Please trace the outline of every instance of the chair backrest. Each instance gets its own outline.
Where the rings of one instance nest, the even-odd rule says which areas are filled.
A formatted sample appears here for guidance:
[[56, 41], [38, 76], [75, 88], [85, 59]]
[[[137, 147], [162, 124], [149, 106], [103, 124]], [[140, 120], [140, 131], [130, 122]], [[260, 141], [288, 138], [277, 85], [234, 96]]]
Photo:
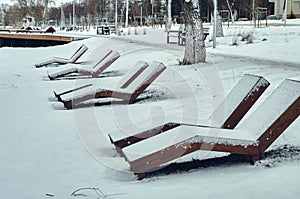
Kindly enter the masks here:
[[150, 65], [148, 63], [143, 61], [139, 61], [130, 71], [126, 73], [120, 81], [120, 88], [123, 89], [127, 88], [132, 82], [133, 81]]
[[131, 74], [130, 78], [129, 78], [121, 84], [120, 85], [120, 91], [122, 92], [134, 94], [135, 93], [141, 93], [159, 76], [166, 68], [166, 67], [163, 63], [157, 62], [150, 62], [148, 66], [142, 65], [142, 67], [135, 69]]
[[77, 48], [77, 50], [71, 57], [69, 61], [72, 63], [76, 62], [88, 49], [88, 47], [86, 45], [82, 44], [78, 50]]
[[260, 76], [246, 74], [241, 78], [235, 86], [226, 97], [219, 105], [214, 111], [211, 116], [212, 120], [210, 126], [215, 127], [219, 127], [227, 129], [234, 129], [236, 126], [245, 115], [258, 99], [267, 88], [271, 84], [267, 80]]
[[300, 82], [292, 80], [284, 80], [274, 91], [245, 121], [242, 126], [249, 130], [253, 135], [259, 136], [258, 140], [260, 144], [261, 151], [265, 151], [284, 131], [300, 114]]
[[94, 75], [98, 75], [100, 74], [106, 69], [116, 60], [120, 57], [120, 54], [118, 52], [111, 50], [107, 51], [103, 53], [100, 53], [99, 58], [100, 56], [99, 60], [96, 61], [94, 65], [86, 65], [81, 68], [81, 70], [89, 71], [90, 72]]

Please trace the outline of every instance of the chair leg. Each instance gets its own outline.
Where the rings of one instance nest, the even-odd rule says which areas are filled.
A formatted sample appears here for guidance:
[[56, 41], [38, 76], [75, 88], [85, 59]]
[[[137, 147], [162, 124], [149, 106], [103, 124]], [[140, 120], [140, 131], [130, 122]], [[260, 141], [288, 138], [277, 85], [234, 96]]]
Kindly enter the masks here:
[[67, 73], [63, 73], [55, 76], [50, 76], [48, 73], [48, 76], [50, 80], [54, 80], [60, 78], [62, 78], [68, 75], [73, 73], [77, 73], [77, 75], [79, 71], [78, 70], [77, 68], [76, 70], [65, 72]]
[[257, 162], [260, 158], [260, 156], [258, 155], [252, 155], [250, 160], [252, 165], [256, 164], [254, 163]]
[[65, 108], [70, 109], [74, 108], [73, 107], [72, 101], [65, 101], [64, 103], [63, 101]]
[[140, 180], [144, 179], [146, 176], [146, 174], [144, 173], [135, 173], [136, 176], [137, 174], [137, 179]]

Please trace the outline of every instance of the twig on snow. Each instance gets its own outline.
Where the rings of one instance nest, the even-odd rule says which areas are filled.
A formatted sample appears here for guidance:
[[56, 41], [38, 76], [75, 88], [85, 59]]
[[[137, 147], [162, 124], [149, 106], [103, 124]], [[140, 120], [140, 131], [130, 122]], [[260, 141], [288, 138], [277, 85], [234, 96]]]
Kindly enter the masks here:
[[89, 187], [85, 188], [80, 188], [71, 193], [71, 196], [89, 196], [83, 193], [79, 193], [80, 191], [89, 190], [93, 191], [97, 194], [98, 198], [101, 198], [106, 199], [108, 197], [118, 195], [122, 195], [122, 193], [106, 194], [103, 193], [100, 188], [95, 188]]

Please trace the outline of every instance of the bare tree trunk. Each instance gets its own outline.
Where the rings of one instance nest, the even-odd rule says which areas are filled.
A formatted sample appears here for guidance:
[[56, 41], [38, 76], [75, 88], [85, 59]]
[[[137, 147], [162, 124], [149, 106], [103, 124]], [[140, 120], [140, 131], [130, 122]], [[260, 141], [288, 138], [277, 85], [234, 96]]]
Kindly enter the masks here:
[[223, 29], [222, 24], [222, 19], [220, 15], [218, 15], [217, 18], [217, 28], [216, 37], [224, 37]]
[[168, 15], [167, 20], [167, 30], [170, 30], [171, 29], [172, 21], [171, 8], [172, 0], [168, 0], [168, 2], [167, 6], [168, 4], [167, 9], [168, 7], [167, 11]]
[[204, 38], [203, 28], [202, 21], [200, 15], [200, 11], [199, 0], [185, 0], [184, 6], [185, 12], [185, 18], [186, 38], [185, 51], [184, 58], [181, 64], [185, 65], [190, 64], [198, 63], [201, 62], [205, 62], [206, 56], [206, 52]]
[[46, 23], [48, 19], [47, 20], [48, 8], [49, 4], [53, 3], [51, 4], [55, 5], [55, 1], [53, 0], [43, 0], [44, 4], [44, 8], [42, 20], [45, 25]]
[[44, 0], [44, 4], [43, 19], [43, 24], [46, 24], [47, 19], [48, 7], [48, 2], [49, 4], [48, 0]]
[[229, 4], [228, 0], [226, 0], [228, 8], [229, 8], [231, 18], [231, 22], [234, 23], [234, 17], [231, 5]]

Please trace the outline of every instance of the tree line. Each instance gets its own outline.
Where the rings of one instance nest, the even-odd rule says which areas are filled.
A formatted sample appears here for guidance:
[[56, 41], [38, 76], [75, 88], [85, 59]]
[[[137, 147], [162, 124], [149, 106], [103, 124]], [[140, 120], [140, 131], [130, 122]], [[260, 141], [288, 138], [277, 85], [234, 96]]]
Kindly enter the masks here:
[[[61, 17], [61, 9], [63, 9], [67, 24], [72, 22], [73, 10], [73, 1], [71, 1], [62, 5], [58, 5], [57, 0], [14, 0], [14, 5], [6, 5], [4, 4], [0, 5], [0, 9], [1, 11], [0, 16], [2, 20], [0, 22], [4, 23], [7, 26], [18, 26], [26, 16], [33, 16], [38, 23], [37, 25], [45, 23], [49, 20], [55, 20], [59, 24]], [[76, 20], [79, 25], [83, 25], [88, 23], [92, 25], [95, 25], [104, 18], [113, 23], [115, 15], [115, 2], [117, 2], [118, 21], [121, 22], [125, 20], [126, 0], [76, 0], [75, 8], [76, 12]], [[145, 20], [154, 16], [160, 18], [165, 19], [167, 10], [166, 8], [168, 0], [129, 0], [129, 23], [133, 23], [142, 11], [143, 19]], [[264, 7], [268, 8], [269, 13], [273, 13], [274, 8], [273, 4], [269, 3], [268, 0], [218, 0], [218, 10], [228, 10], [230, 5], [230, 9], [234, 10], [238, 18], [247, 18], [251, 19], [253, 5], [253, 1], [255, 2], [255, 7]], [[201, 18], [206, 21], [210, 21], [213, 8], [213, 0], [199, 0]], [[171, 15], [176, 18], [178, 23], [179, 21], [180, 15], [183, 11], [184, 0], [172, 0]]]

